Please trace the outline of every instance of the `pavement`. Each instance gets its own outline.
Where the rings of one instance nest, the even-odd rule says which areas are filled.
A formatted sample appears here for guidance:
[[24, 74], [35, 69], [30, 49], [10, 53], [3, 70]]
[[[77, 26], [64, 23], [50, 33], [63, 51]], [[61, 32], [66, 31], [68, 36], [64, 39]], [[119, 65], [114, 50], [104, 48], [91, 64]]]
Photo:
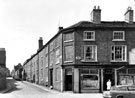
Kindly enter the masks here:
[[[54, 94], [55, 97], [57, 94], [58, 98], [64, 98], [62, 97], [66, 98], [70, 98], [68, 97], [73, 98], [103, 98], [102, 93], [79, 93], [67, 92], [63, 92], [57, 91], [53, 89], [50, 89], [44, 86], [33, 83], [32, 83], [25, 81], [19, 81], [25, 84], [31, 85], [42, 89], [49, 92]], [[5, 93], [13, 89], [12, 87], [13, 86], [9, 84], [11, 83], [7, 83], [7, 88], [4, 90], [0, 91], [0, 93]]]
[[[74, 93], [69, 91], [63, 92], [58, 91], [53, 89], [50, 89], [44, 86], [39, 85], [34, 83], [26, 82], [28, 81], [23, 81], [23, 83], [24, 83], [38, 87], [42, 89], [51, 93], [53, 93], [59, 95], [57, 94], [62, 95], [64, 95], [64, 98], [69, 98], [69, 96], [72, 98], [72, 97], [75, 98], [103, 98], [102, 93]], [[59, 98], [61, 98], [60, 96]], [[65, 96], [66, 95], [68, 96]], [[62, 96], [62, 98], [63, 98], [63, 97]]]

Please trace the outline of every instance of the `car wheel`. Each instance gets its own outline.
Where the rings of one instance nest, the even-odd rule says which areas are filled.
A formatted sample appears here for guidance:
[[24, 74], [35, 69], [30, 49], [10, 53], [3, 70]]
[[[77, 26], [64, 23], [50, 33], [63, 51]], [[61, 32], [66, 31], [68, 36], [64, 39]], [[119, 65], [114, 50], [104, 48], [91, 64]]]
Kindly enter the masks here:
[[117, 96], [117, 98], [125, 98], [122, 96]]

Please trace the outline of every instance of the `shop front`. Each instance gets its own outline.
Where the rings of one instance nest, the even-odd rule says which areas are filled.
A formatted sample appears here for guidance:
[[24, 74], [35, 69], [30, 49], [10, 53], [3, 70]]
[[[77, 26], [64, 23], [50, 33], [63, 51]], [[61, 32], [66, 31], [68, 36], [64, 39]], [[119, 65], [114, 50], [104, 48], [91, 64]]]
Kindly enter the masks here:
[[118, 71], [118, 85], [131, 85], [135, 84], [135, 68], [125, 68]]
[[81, 88], [80, 86], [81, 89], [82, 94], [84, 92], [100, 92], [100, 73], [99, 75], [100, 71], [99, 69], [89, 68], [84, 68], [80, 70], [80, 83], [81, 85], [80, 84]]

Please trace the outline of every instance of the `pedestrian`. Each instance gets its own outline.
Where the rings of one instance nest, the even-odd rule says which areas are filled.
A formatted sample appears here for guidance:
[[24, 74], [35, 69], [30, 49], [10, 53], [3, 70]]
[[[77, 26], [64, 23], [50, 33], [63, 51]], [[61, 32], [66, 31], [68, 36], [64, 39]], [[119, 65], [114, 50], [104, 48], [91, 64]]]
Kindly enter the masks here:
[[109, 91], [111, 87], [111, 83], [110, 78], [107, 82], [107, 90]]

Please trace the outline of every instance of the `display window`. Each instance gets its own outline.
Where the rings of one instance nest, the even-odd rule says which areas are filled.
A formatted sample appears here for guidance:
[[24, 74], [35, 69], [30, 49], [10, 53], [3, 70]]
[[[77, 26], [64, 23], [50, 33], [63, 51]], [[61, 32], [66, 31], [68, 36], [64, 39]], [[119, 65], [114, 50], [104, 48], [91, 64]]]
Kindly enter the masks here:
[[99, 89], [99, 73], [97, 69], [84, 69], [80, 72], [82, 72], [81, 75], [81, 85], [82, 89]]

